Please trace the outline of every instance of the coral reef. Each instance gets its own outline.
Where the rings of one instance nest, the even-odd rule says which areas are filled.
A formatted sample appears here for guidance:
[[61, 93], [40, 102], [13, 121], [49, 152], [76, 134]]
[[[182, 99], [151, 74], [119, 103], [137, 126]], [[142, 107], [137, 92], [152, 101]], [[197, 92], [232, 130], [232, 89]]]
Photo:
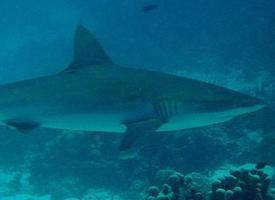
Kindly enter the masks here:
[[230, 174], [216, 181], [212, 185], [212, 190], [210, 196], [210, 200], [268, 200], [275, 199], [269, 192], [269, 188], [272, 178], [267, 175], [263, 170], [256, 167], [253, 169], [247, 169], [243, 168], [235, 170], [230, 170]]
[[[209, 187], [205, 186], [203, 189], [193, 178], [195, 177], [197, 180], [198, 178], [199, 177], [195, 174], [190, 174], [185, 176], [182, 174], [178, 172], [170, 170], [161, 170], [157, 173], [156, 178], [156, 180], [160, 180], [165, 182], [161, 187], [155, 186], [150, 186], [148, 189], [146, 197], [143, 199], [148, 200], [204, 200], [206, 195], [206, 190], [204, 189]], [[203, 182], [204, 177], [201, 176], [199, 179]], [[163, 180], [167, 177], [166, 181]], [[160, 178], [161, 174], [163, 176]]]
[[[161, 187], [157, 186], [150, 186], [144, 199], [145, 200], [274, 200], [275, 198], [274, 193], [274, 189], [270, 188], [270, 186], [272, 179], [268, 173], [264, 170], [265, 164], [261, 163], [262, 164], [249, 169], [244, 167], [239, 168], [230, 170], [229, 174], [219, 178], [213, 182], [211, 188], [209, 188], [209, 184], [203, 182], [211, 183], [212, 177], [208, 177], [208, 178], [200, 176], [199, 179], [194, 174], [190, 174], [185, 176], [183, 174], [176, 172], [171, 173], [171, 170], [163, 170], [157, 173], [157, 177], [161, 174], [170, 174], [165, 183], [163, 183]], [[198, 180], [194, 181], [194, 176]], [[159, 178], [156, 180], [164, 180]]]
[[36, 191], [42, 194], [46, 194], [50, 191], [53, 196], [59, 198], [73, 196], [79, 197], [88, 190], [91, 186], [95, 187], [101, 187], [103, 186], [112, 188], [112, 186], [116, 186], [115, 182], [118, 176], [124, 177], [118, 169], [117, 157], [115, 149], [117, 145], [112, 142], [117, 140], [114, 140], [112, 135], [109, 136], [93, 134], [88, 134], [64, 132], [63, 134], [58, 135], [53, 139], [48, 141], [38, 154], [31, 160], [29, 169], [30, 171], [30, 176], [29, 180], [32, 185], [34, 185]]

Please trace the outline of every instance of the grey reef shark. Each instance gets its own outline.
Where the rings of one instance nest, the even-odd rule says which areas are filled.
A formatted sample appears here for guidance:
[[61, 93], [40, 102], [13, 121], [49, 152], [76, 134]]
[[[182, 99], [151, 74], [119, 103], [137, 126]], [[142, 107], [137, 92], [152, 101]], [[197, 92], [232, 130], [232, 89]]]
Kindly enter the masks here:
[[264, 102], [260, 99], [212, 84], [179, 76], [148, 70], [120, 66], [114, 63], [91, 32], [81, 25], [78, 25], [75, 32], [74, 43], [74, 57], [72, 62], [67, 68], [56, 74], [7, 84], [0, 86], [0, 119], [1, 125], [12, 127], [23, 133], [40, 127], [44, 128], [70, 130], [72, 131], [124, 133], [119, 148], [122, 154], [133, 149], [141, 138], [157, 132], [169, 132], [211, 125], [228, 121], [240, 115], [256, 111], [264, 107]]

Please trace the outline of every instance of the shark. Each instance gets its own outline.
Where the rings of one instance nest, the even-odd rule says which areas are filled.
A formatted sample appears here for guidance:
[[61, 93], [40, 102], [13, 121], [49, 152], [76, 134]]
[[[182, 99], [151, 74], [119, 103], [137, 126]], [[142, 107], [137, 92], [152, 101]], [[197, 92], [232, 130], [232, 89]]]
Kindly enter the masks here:
[[69, 66], [55, 74], [6, 84], [0, 86], [0, 125], [11, 127], [24, 133], [40, 127], [45, 128], [89, 132], [99, 132], [124, 133], [118, 149], [122, 152], [131, 149], [140, 138], [152, 133], [170, 132], [221, 123], [231, 120], [237, 116], [257, 111], [265, 106], [263, 100], [229, 89], [197, 80], [161, 72], [136, 68], [125, 67], [115, 64], [105, 51], [94, 35], [83, 25], [78, 25], [75, 30], [74, 41], [73, 60]]

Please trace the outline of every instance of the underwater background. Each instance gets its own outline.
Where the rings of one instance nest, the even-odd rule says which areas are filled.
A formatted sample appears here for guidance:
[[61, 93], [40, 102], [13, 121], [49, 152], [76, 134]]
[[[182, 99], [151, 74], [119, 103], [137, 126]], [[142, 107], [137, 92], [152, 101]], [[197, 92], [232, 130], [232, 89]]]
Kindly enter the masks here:
[[108, 0], [93, 0], [87, 1], [65, 0], [50, 1], [36, 0], [0, 0], [0, 84], [52, 74], [62, 70], [71, 63], [73, 50], [73, 33], [77, 24], [83, 24], [94, 33], [114, 62], [126, 66], [138, 66], [145, 69], [151, 69], [189, 77], [226, 87], [264, 99], [268, 106], [261, 111], [242, 116], [226, 123], [167, 134], [153, 135], [145, 142], [145, 147], [137, 157], [127, 160], [118, 159], [118, 147], [122, 134], [88, 134], [77, 132], [38, 129], [28, 134], [23, 134], [0, 126], [0, 200], [14, 199], [27, 200], [33, 199], [54, 200], [72, 199], [87, 200], [157, 200], [210, 199], [214, 200], [237, 199], [274, 199], [273, 168], [275, 161], [275, 0], [230, 1], [222, 0], [131, 0], [112, 1]]

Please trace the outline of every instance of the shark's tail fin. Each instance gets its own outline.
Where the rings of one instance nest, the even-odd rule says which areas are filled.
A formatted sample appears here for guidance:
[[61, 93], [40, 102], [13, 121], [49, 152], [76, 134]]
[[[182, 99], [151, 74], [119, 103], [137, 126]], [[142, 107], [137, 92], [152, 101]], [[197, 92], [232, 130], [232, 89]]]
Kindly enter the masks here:
[[74, 57], [73, 62], [63, 71], [73, 71], [84, 67], [88, 67], [93, 65], [97, 65], [112, 64], [112, 61], [103, 49], [101, 45], [90, 31], [83, 26], [82, 25], [78, 25], [75, 32], [74, 41]]

